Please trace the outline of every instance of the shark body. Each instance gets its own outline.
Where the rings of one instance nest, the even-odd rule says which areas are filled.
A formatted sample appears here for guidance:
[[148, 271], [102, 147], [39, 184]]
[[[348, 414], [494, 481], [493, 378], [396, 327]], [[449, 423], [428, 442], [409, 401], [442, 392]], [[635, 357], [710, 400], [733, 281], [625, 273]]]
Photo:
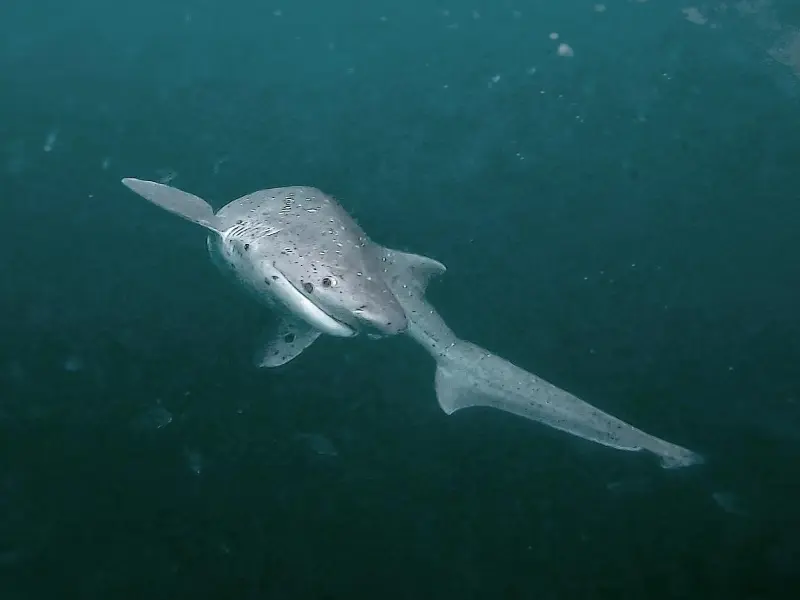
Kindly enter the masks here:
[[609, 447], [626, 451], [648, 451], [658, 456], [663, 468], [683, 467], [703, 462], [701, 455], [646, 433], [606, 413], [487, 350], [457, 336], [424, 297], [429, 281], [447, 271], [443, 264], [431, 258], [386, 248], [372, 241], [335, 200], [313, 187], [276, 188], [252, 193], [228, 204], [216, 214], [204, 200], [166, 185], [129, 178], [122, 181], [127, 187], [159, 206], [208, 229], [207, 247], [214, 263], [282, 317], [276, 334], [270, 337], [258, 354], [257, 366], [274, 367], [290, 362], [323, 333], [346, 338], [365, 332], [372, 338], [406, 333], [436, 361], [435, 390], [439, 405], [447, 415], [465, 408], [483, 406], [502, 410]]

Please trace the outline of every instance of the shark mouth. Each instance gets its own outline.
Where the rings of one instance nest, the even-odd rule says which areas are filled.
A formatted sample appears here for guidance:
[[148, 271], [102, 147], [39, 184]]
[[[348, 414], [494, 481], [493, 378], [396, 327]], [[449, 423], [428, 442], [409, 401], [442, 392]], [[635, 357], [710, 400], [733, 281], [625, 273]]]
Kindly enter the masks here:
[[291, 282], [273, 263], [272, 266], [276, 273], [272, 277], [273, 288], [277, 288], [276, 294], [284, 305], [290, 312], [322, 332], [337, 337], [354, 337], [358, 332], [356, 328], [334, 317], [315, 302], [305, 293]]

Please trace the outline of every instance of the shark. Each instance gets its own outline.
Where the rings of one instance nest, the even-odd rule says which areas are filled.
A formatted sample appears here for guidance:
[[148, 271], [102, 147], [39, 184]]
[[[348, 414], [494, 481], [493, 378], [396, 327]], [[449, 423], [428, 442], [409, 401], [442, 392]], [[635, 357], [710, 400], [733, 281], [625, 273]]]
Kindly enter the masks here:
[[231, 201], [215, 213], [210, 204], [197, 196], [165, 184], [125, 177], [121, 182], [129, 189], [159, 207], [207, 230], [206, 247], [213, 263], [222, 273], [279, 316], [277, 327], [263, 337], [253, 359], [258, 367], [278, 367], [296, 358], [323, 334], [338, 337], [352, 337], [361, 334], [373, 339], [399, 334], [408, 327], [405, 312], [384, 279], [384, 267], [368, 236], [335, 199], [316, 188], [299, 186], [260, 190]]
[[123, 184], [152, 203], [208, 230], [207, 247], [213, 263], [280, 316], [277, 332], [268, 337], [256, 356], [257, 367], [278, 367], [296, 358], [322, 334], [338, 337], [353, 337], [362, 333], [373, 339], [407, 334], [435, 360], [434, 388], [438, 403], [447, 416], [469, 407], [495, 408], [614, 449], [633, 452], [646, 451], [658, 456], [662, 467], [670, 469], [704, 463], [702, 455], [649, 434], [605, 412], [503, 358], [455, 334], [425, 297], [429, 283], [446, 272], [446, 266], [433, 258], [388, 248], [372, 241], [336, 200], [316, 188], [297, 186], [257, 191], [227, 204], [215, 214], [209, 203], [196, 196], [160, 183], [126, 177]]

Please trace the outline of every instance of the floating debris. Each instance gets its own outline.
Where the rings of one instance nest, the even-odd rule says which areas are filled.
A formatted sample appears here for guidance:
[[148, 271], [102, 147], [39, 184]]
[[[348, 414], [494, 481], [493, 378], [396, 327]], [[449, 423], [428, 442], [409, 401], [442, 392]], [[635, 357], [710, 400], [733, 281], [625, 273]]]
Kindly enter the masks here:
[[558, 48], [558, 55], [564, 57], [570, 57], [574, 56], [574, 52], [570, 45], [565, 43], [561, 43]]
[[178, 174], [176, 171], [169, 169], [160, 169], [156, 171], [158, 178], [158, 182], [164, 184], [164, 185], [168, 184], [177, 178]]
[[733, 493], [724, 491], [720, 491], [712, 493], [712, 497], [715, 503], [724, 511], [729, 514], [742, 517], [747, 516], [748, 512], [743, 506], [739, 497]]
[[58, 138], [58, 130], [56, 129], [47, 134], [43, 148], [44, 152], [50, 152], [53, 150]]
[[213, 174], [216, 175], [219, 173], [221, 166], [229, 160], [227, 156], [226, 157], [222, 157], [218, 159], [214, 162], [213, 169]]
[[315, 454], [323, 456], [337, 457], [339, 455], [338, 451], [331, 441], [326, 437], [320, 434], [310, 433], [299, 433], [294, 436], [295, 439], [304, 441]]
[[651, 479], [646, 477], [640, 477], [624, 480], [613, 481], [606, 484], [606, 490], [615, 494], [643, 494], [649, 492], [652, 488], [653, 483]]
[[162, 429], [171, 423], [173, 419], [173, 415], [165, 408], [159, 405], [145, 411], [141, 414], [133, 419], [131, 423], [134, 430], [141, 431], [150, 431]]
[[692, 23], [700, 25], [707, 23], [708, 19], [702, 14], [698, 8], [694, 7], [682, 8], [682, 12], [684, 15], [686, 20]]
[[75, 355], [71, 355], [65, 359], [62, 366], [65, 372], [74, 373], [81, 371], [84, 367], [84, 363], [83, 359], [79, 356]]
[[189, 449], [185, 449], [184, 453], [186, 457], [188, 468], [196, 475], [201, 475], [203, 468], [203, 458], [200, 452], [195, 450]]

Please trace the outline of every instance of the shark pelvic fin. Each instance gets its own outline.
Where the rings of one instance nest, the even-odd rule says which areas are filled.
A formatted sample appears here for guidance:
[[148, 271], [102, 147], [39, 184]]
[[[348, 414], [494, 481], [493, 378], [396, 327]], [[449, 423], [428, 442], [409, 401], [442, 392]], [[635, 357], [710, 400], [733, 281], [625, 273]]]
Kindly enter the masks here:
[[255, 356], [255, 363], [257, 367], [264, 367], [273, 368], [286, 364], [298, 356], [320, 336], [321, 332], [301, 320], [283, 317], [280, 321], [276, 330], [266, 337], [264, 342], [258, 350]]

